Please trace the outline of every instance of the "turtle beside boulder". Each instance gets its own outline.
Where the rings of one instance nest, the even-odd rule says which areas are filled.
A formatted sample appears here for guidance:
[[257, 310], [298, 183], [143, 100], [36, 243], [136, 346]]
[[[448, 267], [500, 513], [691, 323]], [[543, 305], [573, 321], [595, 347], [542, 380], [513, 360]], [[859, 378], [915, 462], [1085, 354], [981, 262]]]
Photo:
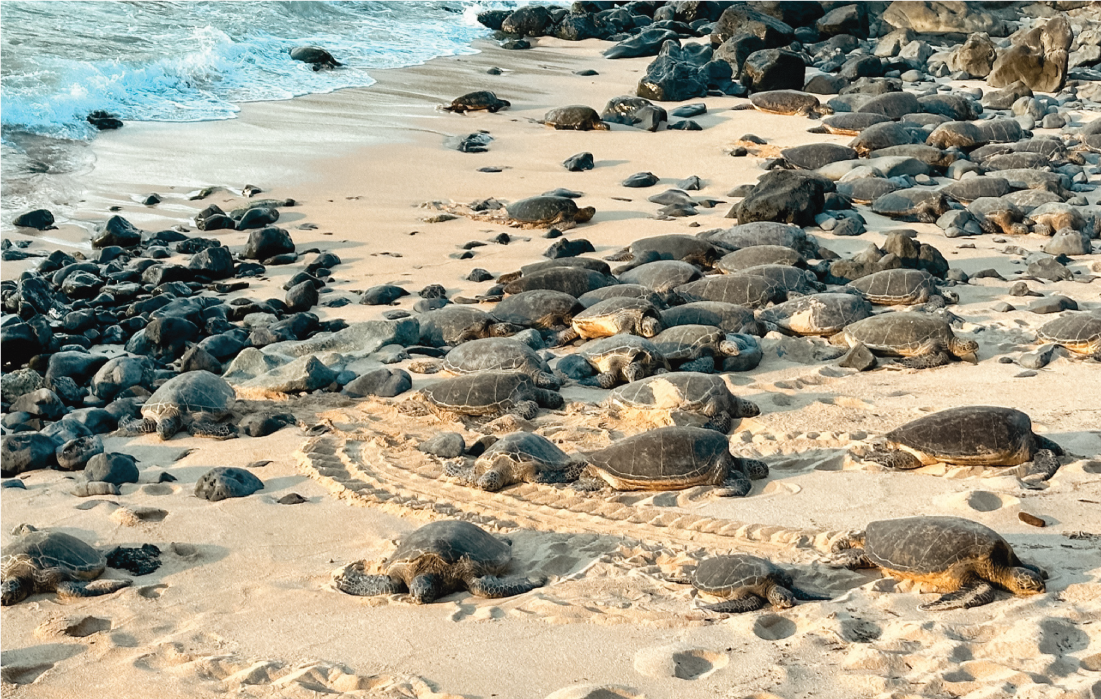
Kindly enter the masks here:
[[119, 432], [124, 435], [132, 435], [156, 432], [163, 441], [169, 439], [185, 427], [192, 435], [220, 439], [234, 438], [238, 434], [234, 425], [219, 421], [229, 416], [236, 397], [236, 392], [225, 379], [210, 372], [199, 370], [185, 373], [168, 380], [150, 396], [141, 409], [142, 419], [129, 421], [120, 425]]
[[471, 111], [488, 111], [493, 113], [511, 106], [510, 102], [499, 98], [491, 91], [475, 91], [461, 96], [452, 101], [450, 105], [441, 108], [445, 111], [456, 113], [463, 113]]
[[415, 373], [430, 374], [442, 371], [455, 375], [472, 374], [485, 371], [501, 371], [518, 372], [529, 375], [537, 387], [556, 390], [560, 387], [560, 383], [550, 370], [545, 361], [529, 346], [517, 340], [509, 338], [486, 338], [467, 342], [451, 350], [442, 361], [432, 359], [416, 360], [410, 364], [409, 370]]
[[628, 333], [623, 333], [589, 342], [576, 354], [599, 373], [593, 378], [581, 380], [582, 384], [608, 389], [622, 382], [631, 382], [639, 380], [654, 373], [658, 370], [669, 370], [669, 364], [651, 341]]
[[1039, 337], [1046, 341], [1055, 343], [1073, 352], [1101, 361], [1101, 316], [1087, 312], [1076, 312], [1063, 315], [1043, 325], [1038, 332]]
[[570, 229], [579, 223], [589, 222], [595, 213], [595, 207], [578, 207], [572, 198], [553, 196], [537, 196], [520, 200], [506, 206], [506, 211], [510, 225], [523, 228], [545, 228], [556, 227], [562, 230]]
[[667, 424], [679, 424], [684, 418], [705, 420], [703, 427], [716, 430], [724, 434], [728, 432], [733, 420], [760, 415], [760, 410], [757, 405], [734, 395], [720, 376], [695, 372], [672, 372], [642, 379], [615, 389], [604, 403], [605, 407], [620, 409], [628, 414], [643, 413], [652, 418], [660, 414], [666, 419]]
[[539, 388], [528, 375], [518, 372], [486, 371], [444, 380], [426, 387], [416, 394], [403, 408], [406, 412], [418, 412], [417, 402], [425, 404], [428, 409], [443, 418], [450, 419], [456, 415], [493, 416], [510, 413], [525, 419], [533, 419], [538, 413], [539, 408], [557, 409], [565, 405], [562, 397], [555, 391]]
[[578, 338], [591, 339], [613, 336], [622, 333], [630, 333], [644, 337], [652, 338], [663, 330], [660, 310], [653, 304], [643, 298], [613, 297], [597, 303], [574, 316], [571, 322], [571, 329], [563, 332], [558, 339], [558, 344], [564, 344]]
[[956, 337], [948, 321], [932, 314], [916, 312], [896, 312], [873, 316], [849, 325], [841, 332], [829, 338], [832, 344], [850, 347], [862, 344], [874, 353], [889, 356], [899, 356], [907, 358], [896, 363], [908, 368], [927, 368], [949, 364], [953, 357], [974, 360], [979, 344], [972, 340], [962, 340]]
[[581, 131], [596, 130], [609, 130], [608, 125], [603, 122], [599, 114], [592, 108], [581, 105], [571, 105], [564, 107], [556, 108], [549, 111], [544, 116], [543, 123], [557, 130], [577, 130]]
[[578, 477], [586, 464], [571, 457], [543, 436], [533, 433], [520, 431], [507, 434], [496, 442], [479, 457], [471, 468], [449, 463], [445, 469], [446, 474], [459, 479], [461, 483], [491, 492], [496, 492], [510, 485], [522, 482], [552, 484], [574, 482]]
[[319, 71], [325, 69], [330, 69], [344, 65], [336, 60], [327, 50], [316, 46], [301, 46], [289, 49], [289, 54], [292, 60], [303, 62], [311, 65], [314, 71]]
[[878, 305], [922, 305], [922, 310], [933, 310], [944, 307], [947, 303], [958, 303], [959, 297], [955, 292], [938, 287], [936, 277], [922, 270], [903, 268], [897, 268], [872, 273], [850, 282], [848, 287], [855, 290], [871, 303]]
[[704, 559], [696, 568], [690, 579], [670, 579], [671, 582], [690, 583], [702, 594], [723, 599], [719, 603], [699, 605], [702, 609], [722, 613], [741, 613], [759, 610], [770, 604], [775, 611], [794, 607], [797, 601], [827, 601], [830, 597], [807, 592], [795, 586], [790, 574], [766, 559], [746, 554], [731, 554]]
[[99, 596], [112, 593], [131, 585], [130, 580], [98, 579], [106, 568], [107, 560], [103, 553], [72, 535], [55, 531], [28, 531], [4, 549], [0, 555], [0, 571], [2, 575], [2, 605], [14, 605], [34, 593], [56, 592], [62, 599]]

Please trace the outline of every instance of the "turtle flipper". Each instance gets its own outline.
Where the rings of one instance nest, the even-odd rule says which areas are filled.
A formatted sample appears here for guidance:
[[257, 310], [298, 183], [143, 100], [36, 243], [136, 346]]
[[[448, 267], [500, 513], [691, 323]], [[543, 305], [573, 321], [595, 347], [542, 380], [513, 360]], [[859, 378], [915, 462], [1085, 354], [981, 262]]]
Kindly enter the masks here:
[[704, 426], [705, 428], [715, 430], [723, 434], [728, 434], [732, 420], [731, 415], [726, 411], [721, 411], [712, 417]]
[[833, 599], [830, 596], [822, 594], [808, 592], [793, 586], [788, 588], [796, 599], [802, 601], [827, 601]]
[[897, 470], [910, 470], [922, 467], [922, 462], [915, 456], [907, 452], [900, 450], [893, 450], [889, 451], [881, 450], [876, 450], [862, 456], [865, 461], [871, 461], [879, 464], [885, 467]]
[[367, 575], [363, 573], [360, 564], [350, 564], [333, 577], [334, 586], [344, 593], [357, 596], [373, 596], [405, 592], [407, 588], [404, 582], [386, 575]]
[[632, 361], [631, 363], [622, 368], [622, 373], [627, 382], [632, 382], [640, 380], [647, 376], [647, 369], [645, 365], [638, 361]]
[[943, 350], [938, 352], [896, 360], [895, 365], [903, 368], [918, 369], [932, 368], [947, 365], [951, 363], [951, 355]]
[[222, 440], [234, 438], [238, 436], [237, 427], [231, 423], [201, 422], [194, 422], [188, 427], [188, 431], [192, 436], [212, 438]]
[[749, 493], [752, 489], [752, 484], [745, 474], [735, 469], [731, 470], [723, 484], [715, 490], [713, 494], [717, 497], [743, 497]]
[[851, 570], [862, 569], [870, 569], [878, 567], [868, 558], [865, 552], [862, 548], [853, 548], [841, 552], [834, 555], [830, 560], [830, 565], [837, 567], [843, 567]]
[[715, 373], [715, 359], [709, 356], [705, 356], [683, 364], [679, 367], [678, 371], [695, 372], [710, 374]]
[[759, 460], [736, 457], [741, 470], [752, 480], [760, 480], [768, 477], [770, 472], [766, 463]]
[[518, 401], [510, 412], [526, 420], [532, 420], [538, 415], [539, 405], [535, 401]]
[[622, 261], [630, 261], [634, 259], [634, 255], [629, 248], [624, 248], [616, 253], [605, 257], [604, 259], [608, 261], [613, 261], [617, 262]]
[[703, 609], [710, 611], [722, 613], [742, 613], [760, 610], [766, 606], [767, 602], [764, 598], [756, 595], [752, 595], [744, 598], [727, 600], [714, 604], [698, 605]]
[[967, 583], [956, 591], [943, 595], [937, 600], [928, 604], [920, 605], [920, 609], [928, 611], [941, 611], [964, 608], [969, 608], [984, 605], [993, 601], [995, 597], [995, 589], [991, 584], [983, 580], [976, 579]]
[[26, 598], [33, 590], [31, 585], [26, 584], [18, 578], [14, 576], [2, 582], [0, 604], [7, 606], [15, 604]]
[[117, 436], [139, 436], [145, 434], [150, 434], [156, 432], [157, 424], [154, 419], [140, 418], [125, 419], [119, 422], [118, 428], [116, 432]]
[[435, 374], [442, 370], [443, 366], [443, 362], [437, 359], [419, 359], [409, 363], [408, 370], [413, 373], [422, 374]]
[[1060, 462], [1054, 453], [1048, 449], [1040, 449], [1034, 455], [1032, 461], [1021, 464], [1018, 468], [1017, 473], [1021, 480], [1027, 483], [1033, 483], [1046, 481], [1053, 477], [1060, 467]]
[[522, 332], [525, 328], [516, 324], [506, 323], [494, 323], [489, 326], [489, 333], [491, 337], [502, 337], [511, 336]]
[[1039, 435], [1034, 435], [1034, 439], [1037, 450], [1048, 450], [1060, 457], [1066, 453], [1060, 445], [1049, 439]]
[[485, 576], [474, 578], [468, 582], [468, 589], [475, 596], [486, 598], [503, 598], [525, 593], [545, 585], [548, 579], [544, 576], [540, 575], [532, 577], [518, 576], [513, 576], [502, 578], [494, 576]]
[[474, 471], [473, 466], [468, 466], [460, 460], [445, 461], [443, 467], [445, 476], [451, 478], [457, 479], [461, 485], [474, 486], [475, 480], [473, 476]]
[[92, 597], [104, 595], [115, 592], [131, 585], [132, 581], [127, 579], [98, 579], [90, 582], [78, 581], [66, 581], [57, 585], [57, 595], [63, 599]]
[[618, 382], [617, 375], [613, 372], [603, 372], [592, 378], [584, 379], [577, 382], [581, 385], [609, 389], [614, 387]]

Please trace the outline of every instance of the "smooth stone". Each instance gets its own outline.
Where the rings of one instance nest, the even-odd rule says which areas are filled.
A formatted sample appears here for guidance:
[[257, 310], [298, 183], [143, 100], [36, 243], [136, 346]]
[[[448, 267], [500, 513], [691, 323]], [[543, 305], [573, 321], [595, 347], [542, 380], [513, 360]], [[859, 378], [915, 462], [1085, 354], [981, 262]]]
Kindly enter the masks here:
[[453, 432], [441, 432], [417, 446], [419, 451], [445, 459], [458, 457], [462, 455], [466, 447], [465, 442], [461, 434]]
[[370, 396], [387, 397], [394, 397], [412, 389], [412, 380], [410, 374], [403, 369], [385, 367], [367, 373], [355, 379], [344, 386], [343, 391], [346, 395], [356, 398], [361, 398]]
[[103, 482], [115, 485], [138, 482], [140, 473], [134, 457], [126, 454], [111, 452], [103, 452], [95, 455], [88, 461], [84, 469], [84, 479], [89, 482]]
[[196, 484], [195, 495], [200, 498], [215, 502], [230, 498], [245, 497], [263, 489], [263, 482], [252, 473], [243, 469], [234, 467], [216, 467], [204, 474]]

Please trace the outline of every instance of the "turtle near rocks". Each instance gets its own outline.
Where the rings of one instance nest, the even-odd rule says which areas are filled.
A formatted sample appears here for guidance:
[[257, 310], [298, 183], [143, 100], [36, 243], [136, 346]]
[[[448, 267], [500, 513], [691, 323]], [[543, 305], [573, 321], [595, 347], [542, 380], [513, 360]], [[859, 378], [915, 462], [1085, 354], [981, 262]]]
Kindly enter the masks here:
[[733, 304], [751, 308], [763, 307], [771, 303], [779, 303], [786, 299], [787, 289], [770, 278], [740, 272], [736, 274], [713, 275], [675, 288], [676, 294], [686, 302], [713, 301]]
[[333, 582], [336, 588], [348, 594], [362, 596], [409, 593], [414, 603], [425, 604], [458, 590], [465, 589], [477, 597], [500, 598], [523, 594], [546, 584], [546, 578], [521, 576], [500, 577], [507, 569], [511, 560], [511, 541], [495, 537], [474, 524], [453, 520], [444, 520], [430, 523], [403, 537], [397, 549], [385, 562], [385, 575], [364, 574], [362, 562], [347, 566], [334, 575]]
[[719, 301], [698, 301], [674, 307], [662, 312], [662, 320], [666, 328], [682, 325], [708, 325], [717, 327], [727, 333], [745, 333], [760, 336], [765, 332], [757, 321], [752, 310], [743, 306]]
[[99, 596], [112, 593], [131, 585], [129, 580], [105, 579], [97, 580], [106, 568], [106, 557], [100, 551], [74, 536], [62, 532], [32, 530], [23, 534], [0, 553], [0, 576], [2, 588], [2, 605], [14, 605], [34, 593], [56, 592], [62, 599]]
[[644, 337], [651, 338], [662, 331], [661, 312], [654, 304], [642, 298], [622, 297], [613, 297], [597, 303], [572, 317], [570, 330], [562, 332], [558, 339], [558, 344], [565, 344], [578, 338], [591, 339], [608, 337], [622, 333], [630, 333]]
[[697, 280], [701, 277], [699, 268], [687, 262], [676, 260], [655, 260], [621, 272], [617, 275], [621, 283], [642, 285], [652, 290], [661, 297], [672, 301], [676, 300], [673, 291], [676, 287]]
[[806, 260], [799, 252], [786, 246], [770, 245], [761, 245], [741, 249], [729, 253], [720, 258], [713, 266], [725, 273], [735, 273], [751, 267], [776, 264], [785, 265], [802, 268], [806, 266]]
[[660, 295], [650, 288], [639, 284], [633, 284], [619, 283], [584, 293], [577, 300], [584, 308], [588, 308], [608, 299], [622, 297], [643, 299], [660, 309], [664, 309], [667, 305]]
[[722, 358], [739, 356], [741, 349], [737, 342], [727, 339], [726, 334], [717, 327], [706, 325], [679, 325], [664, 330], [653, 338], [653, 343], [673, 368], [680, 371], [711, 373], [722, 367]]
[[314, 71], [344, 66], [339, 62], [325, 49], [315, 46], [301, 46], [289, 49], [289, 54], [292, 60], [300, 61], [311, 65]]
[[734, 395], [720, 375], [695, 372], [674, 372], [646, 378], [615, 388], [603, 404], [607, 407], [619, 409], [628, 413], [641, 412], [652, 416], [660, 412], [672, 424], [679, 424], [682, 419], [699, 418], [706, 421], [702, 426], [726, 434], [735, 419], [759, 416], [760, 410], [757, 405]]
[[461, 96], [452, 101], [450, 105], [442, 107], [443, 110], [456, 113], [464, 113], [470, 111], [488, 111], [493, 113], [511, 106], [510, 102], [499, 98], [491, 91], [475, 91]]
[[714, 430], [687, 426], [673, 426], [654, 429], [621, 440], [601, 450], [585, 454], [589, 464], [582, 473], [575, 487], [580, 490], [598, 490], [606, 486], [622, 491], [651, 490], [677, 490], [706, 485], [717, 486], [714, 495], [722, 497], [741, 497], [749, 493], [752, 487], [750, 479], [762, 479], [768, 476], [768, 466], [760, 461], [739, 458], [730, 453], [727, 436]]
[[953, 516], [918, 516], [870, 522], [864, 530], [847, 534], [833, 542], [834, 563], [849, 569], [878, 568], [893, 578], [923, 583], [944, 594], [935, 601], [922, 605], [920, 609], [938, 611], [980, 606], [994, 601], [996, 586], [1021, 597], [1045, 592], [1045, 574], [1040, 568], [1022, 562], [1005, 539], [995, 531], [977, 522]]
[[506, 297], [495, 306], [490, 314], [492, 318], [502, 323], [524, 327], [551, 330], [559, 330], [569, 326], [573, 317], [583, 309], [577, 298], [567, 293], [546, 289], [535, 289]]
[[731, 554], [703, 559], [688, 580], [671, 579], [672, 582], [688, 582], [702, 594], [723, 599], [719, 603], [699, 605], [702, 609], [722, 613], [741, 613], [759, 610], [770, 604], [775, 611], [794, 607], [797, 601], [821, 601], [830, 600], [828, 596], [806, 592], [794, 586], [791, 575], [768, 560], [747, 554]]
[[557, 130], [577, 130], [581, 131], [596, 130], [609, 130], [608, 125], [602, 121], [600, 115], [592, 108], [581, 105], [572, 105], [568, 106], [552, 109], [545, 114], [543, 121], [545, 125], [550, 126]]
[[546, 228], [555, 227], [561, 230], [567, 230], [581, 223], [589, 222], [595, 214], [595, 207], [578, 207], [572, 198], [553, 196], [537, 196], [516, 201], [505, 207], [509, 225], [522, 228]]
[[862, 344], [874, 353], [887, 356], [899, 356], [907, 358], [897, 363], [908, 368], [925, 368], [946, 365], [953, 357], [974, 359], [979, 344], [972, 340], [962, 340], [956, 337], [948, 321], [933, 314], [906, 311], [877, 315], [852, 323], [841, 332], [829, 338], [832, 344], [851, 347]]
[[499, 371], [520, 372], [530, 377], [537, 387], [554, 390], [560, 389], [560, 383], [542, 358], [530, 346], [511, 338], [485, 338], [464, 343], [452, 349], [442, 361], [433, 359], [417, 360], [409, 364], [409, 371], [416, 373], [429, 374], [443, 371], [456, 375], [472, 374], [487, 371]]
[[538, 413], [539, 408], [557, 409], [565, 405], [562, 397], [555, 391], [539, 388], [528, 375], [520, 372], [486, 371], [444, 380], [426, 387], [401, 407], [408, 412], [418, 412], [417, 403], [426, 404], [427, 408], [442, 418], [448, 419], [456, 415], [485, 416], [495, 416], [503, 414], [514, 414], [524, 419], [533, 419]]
[[719, 255], [715, 247], [706, 241], [694, 236], [679, 234], [670, 234], [640, 239], [616, 253], [605, 258], [610, 261], [630, 261], [654, 254], [661, 260], [681, 260], [705, 269], [709, 268]]
[[871, 303], [878, 305], [911, 305], [924, 304], [923, 310], [933, 310], [944, 307], [948, 303], [958, 303], [959, 297], [955, 292], [937, 287], [936, 277], [922, 270], [903, 268], [896, 268], [872, 273], [850, 282], [848, 287], [856, 290]]
[[525, 275], [505, 285], [504, 292], [511, 295], [538, 289], [544, 289], [561, 292], [577, 298], [588, 292], [617, 284], [617, 279], [592, 270], [579, 267], [560, 266], [543, 270], [530, 275]]
[[950, 208], [946, 196], [939, 191], [915, 188], [889, 192], [879, 197], [873, 202], [871, 207], [873, 212], [891, 218], [904, 221], [915, 221], [925, 223], [933, 223]]
[[843, 112], [822, 120], [822, 126], [832, 135], [857, 136], [864, 130], [874, 125], [891, 121], [890, 117], [880, 114], [856, 112]]
[[506, 321], [497, 322], [496, 318], [478, 309], [463, 305], [453, 304], [434, 310], [428, 311], [418, 316], [420, 334], [419, 343], [432, 347], [455, 346], [471, 341], [491, 337], [501, 337], [517, 333], [523, 329], [517, 324], [512, 324]]
[[1087, 312], [1075, 312], [1064, 314], [1043, 325], [1038, 332], [1039, 337], [1046, 341], [1055, 343], [1073, 352], [1101, 361], [1101, 316]]
[[907, 423], [887, 433], [885, 446], [868, 453], [862, 458], [899, 470], [908, 470], [941, 462], [962, 465], [997, 466], [1020, 466], [1019, 473], [1023, 479], [1048, 480], [1060, 466], [1057, 457], [1065, 453], [1058, 444], [1033, 432], [1030, 417], [1017, 409], [988, 406], [964, 406], [940, 411]]
[[168, 380], [150, 396], [141, 408], [142, 419], [129, 421], [120, 425], [119, 431], [125, 435], [131, 435], [156, 432], [162, 440], [168, 440], [184, 427], [194, 436], [228, 439], [237, 436], [236, 426], [219, 421], [229, 416], [236, 397], [235, 391], [225, 379], [207, 371], [199, 370], [185, 373]]
[[756, 312], [757, 319], [768, 329], [801, 336], [830, 336], [842, 331], [846, 326], [870, 316], [872, 309], [868, 302], [856, 294], [828, 292], [799, 297], [777, 305]]
[[445, 468], [446, 475], [460, 479], [462, 483], [490, 492], [496, 492], [510, 485], [523, 482], [551, 484], [575, 482], [586, 464], [572, 458], [553, 443], [541, 435], [520, 431], [508, 434], [497, 441], [478, 458], [471, 468], [450, 463]]
[[614, 336], [604, 338], [586, 343], [578, 353], [598, 374], [593, 378], [581, 380], [582, 384], [609, 389], [622, 382], [633, 382], [649, 376], [659, 369], [669, 370], [669, 364], [651, 341], [628, 333], [622, 333]]
[[770, 91], [758, 92], [750, 96], [750, 104], [759, 111], [773, 114], [811, 116], [832, 114], [832, 109], [821, 104], [817, 97], [805, 92], [794, 90], [774, 90]]

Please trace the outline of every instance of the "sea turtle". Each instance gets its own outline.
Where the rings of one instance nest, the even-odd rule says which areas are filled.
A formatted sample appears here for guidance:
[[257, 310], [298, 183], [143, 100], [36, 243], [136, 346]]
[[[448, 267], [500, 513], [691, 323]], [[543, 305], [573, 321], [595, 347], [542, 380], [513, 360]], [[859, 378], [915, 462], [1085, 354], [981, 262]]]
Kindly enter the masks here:
[[680, 424], [677, 420], [686, 415], [698, 416], [705, 420], [704, 427], [726, 434], [734, 419], [757, 416], [761, 411], [756, 404], [739, 398], [733, 394], [720, 376], [695, 372], [674, 372], [646, 378], [616, 388], [605, 401], [604, 406], [649, 413], [665, 413], [670, 421]]
[[912, 368], [925, 368], [944, 365], [950, 362], [952, 357], [974, 359], [979, 344], [972, 340], [961, 340], [955, 336], [948, 321], [933, 314], [917, 312], [894, 312], [869, 317], [851, 324], [842, 331], [829, 339], [832, 344], [852, 347], [861, 343], [875, 353], [887, 356], [900, 356], [909, 358], [898, 362], [902, 366]]
[[560, 266], [547, 269], [530, 275], [526, 275], [507, 284], [504, 289], [506, 294], [518, 294], [522, 292], [539, 289], [545, 289], [565, 293], [577, 298], [587, 292], [618, 283], [615, 279], [591, 270], [579, 267]]
[[891, 218], [904, 221], [914, 221], [926, 223], [933, 223], [950, 208], [947, 199], [940, 191], [915, 188], [892, 191], [881, 196], [874, 201], [871, 208], [873, 212]]
[[568, 106], [552, 109], [545, 114], [543, 121], [546, 126], [551, 126], [557, 130], [578, 130], [582, 131], [595, 130], [608, 130], [609, 126], [602, 121], [599, 114], [592, 108], [581, 105], [572, 105]]
[[623, 283], [638, 284], [649, 288], [665, 298], [678, 286], [697, 280], [701, 277], [700, 270], [694, 265], [687, 262], [676, 260], [659, 260], [640, 265], [618, 275], [618, 279]]
[[815, 170], [834, 162], [854, 160], [858, 156], [857, 152], [851, 148], [837, 144], [827, 143], [811, 143], [784, 149], [779, 153], [788, 166], [798, 169], [807, 170]]
[[130, 585], [132, 581], [113, 579], [96, 580], [106, 569], [106, 558], [100, 551], [74, 536], [62, 532], [30, 530], [3, 549], [0, 555], [0, 569], [2, 580], [2, 602], [4, 606], [16, 604], [32, 594], [56, 591], [62, 599], [97, 596], [112, 593]]
[[588, 269], [606, 275], [611, 275], [611, 269], [607, 262], [593, 258], [579, 256], [546, 260], [521, 266], [519, 271], [500, 275], [497, 279], [498, 283], [505, 284], [520, 278], [525, 275], [529, 276], [550, 269], [560, 267], [576, 267]]
[[941, 411], [916, 419], [887, 433], [885, 447], [868, 453], [863, 458], [894, 469], [907, 470], [940, 462], [963, 465], [1000, 466], [1021, 466], [1020, 473], [1023, 478], [1049, 479], [1059, 467], [1058, 456], [1065, 452], [1058, 444], [1033, 432], [1030, 418], [1027, 414], [1011, 408], [984, 406], [964, 406]]
[[552, 442], [540, 435], [528, 432], [519, 431], [505, 435], [484, 452], [471, 467], [450, 463], [444, 468], [447, 475], [458, 479], [463, 483], [492, 493], [511, 485], [523, 482], [548, 484], [574, 482], [586, 464], [572, 458]]
[[886, 148], [903, 145], [919, 144], [924, 141], [926, 135], [922, 128], [891, 121], [871, 126], [860, 133], [848, 144], [859, 156], [866, 156], [872, 152]]
[[921, 609], [938, 611], [979, 606], [994, 601], [996, 586], [1022, 596], [1043, 593], [1045, 589], [1044, 572], [1038, 568], [1021, 562], [1003, 537], [978, 522], [952, 516], [918, 516], [870, 522], [864, 531], [847, 534], [833, 542], [834, 562], [849, 569], [878, 568], [892, 577], [931, 585], [936, 591], [946, 593], [933, 602], [921, 605]]
[[582, 473], [576, 485], [579, 490], [597, 490], [607, 486], [620, 491], [645, 490], [677, 490], [706, 485], [720, 486], [713, 493], [719, 497], [745, 496], [751, 489], [750, 479], [762, 479], [768, 476], [768, 466], [760, 461], [739, 458], [730, 453], [727, 436], [714, 430], [687, 426], [673, 426], [653, 429], [621, 440], [599, 451], [584, 455], [589, 464]]
[[684, 371], [711, 373], [722, 367], [722, 357], [740, 355], [740, 345], [727, 339], [726, 333], [714, 326], [698, 325], [680, 325], [666, 329], [652, 339], [655, 346], [675, 370]]
[[421, 344], [432, 347], [455, 346], [470, 341], [490, 337], [503, 337], [523, 330], [519, 325], [500, 321], [481, 310], [464, 305], [452, 304], [439, 309], [426, 312], [418, 316]]
[[454, 415], [491, 416], [510, 413], [525, 419], [533, 419], [538, 413], [539, 408], [558, 409], [564, 405], [563, 397], [555, 391], [539, 388], [528, 375], [519, 372], [487, 371], [443, 380], [426, 387], [417, 393], [405, 409], [410, 412], [417, 411], [417, 402], [426, 403], [429, 410], [446, 419]]
[[1039, 329], [1038, 334], [1041, 339], [1058, 344], [1073, 352], [1091, 357], [1096, 360], [1101, 361], [1101, 316], [1087, 312], [1076, 312], [1065, 314], [1046, 323]]
[[859, 278], [849, 283], [848, 287], [856, 290], [871, 303], [878, 305], [909, 305], [924, 304], [925, 311], [944, 307], [947, 303], [958, 303], [959, 297], [955, 292], [937, 287], [936, 277], [922, 270], [899, 268], [879, 271]]
[[807, 236], [801, 227], [785, 223], [770, 221], [757, 221], [738, 225], [725, 229], [718, 229], [701, 232], [698, 236], [718, 247], [731, 251], [759, 245], [779, 245], [788, 247], [796, 250], [806, 257], [811, 258], [817, 257], [818, 246], [812, 237]]
[[786, 265], [796, 267], [805, 267], [807, 261], [799, 252], [790, 247], [775, 245], [759, 245], [730, 252], [719, 259], [714, 266], [724, 273], [736, 273], [745, 269], [759, 265], [774, 264]]
[[595, 214], [595, 207], [578, 207], [572, 198], [553, 196], [536, 196], [516, 201], [506, 206], [506, 211], [510, 225], [525, 228], [545, 228], [556, 227], [565, 231], [579, 223], [589, 222]]
[[824, 291], [825, 287], [819, 282], [813, 272], [788, 265], [772, 264], [764, 264], [739, 270], [736, 274], [764, 277], [782, 289], [785, 296], [789, 293], [806, 294], [818, 291]]
[[748, 333], [760, 336], [765, 332], [757, 321], [752, 310], [740, 305], [716, 301], [698, 301], [677, 306], [662, 312], [662, 320], [666, 328], [682, 325], [708, 325], [717, 327], [727, 333]]
[[319, 71], [323, 69], [329, 69], [342, 66], [343, 64], [339, 62], [325, 49], [315, 46], [300, 46], [289, 49], [288, 52], [292, 60], [300, 61], [312, 65], [313, 71]]
[[681, 234], [669, 234], [640, 239], [633, 242], [626, 248], [606, 258], [611, 261], [630, 261], [652, 252], [662, 260], [680, 260], [706, 269], [710, 267], [719, 254], [714, 246], [698, 237]]
[[1010, 193], [1012, 189], [1008, 181], [1003, 178], [988, 176], [971, 177], [943, 186], [939, 190], [947, 196], [964, 204], [968, 204], [979, 198], [988, 197], [1001, 197]]
[[799, 115], [806, 116], [831, 114], [833, 110], [822, 105], [814, 95], [802, 91], [792, 90], [774, 90], [754, 93], [750, 98], [750, 102], [755, 109], [767, 113], [787, 115]]
[[574, 315], [583, 309], [577, 298], [569, 294], [549, 289], [535, 289], [506, 297], [496, 305], [490, 313], [491, 317], [498, 322], [519, 326], [550, 330], [559, 330], [569, 326]]
[[442, 361], [433, 359], [417, 360], [410, 363], [409, 370], [416, 373], [428, 374], [444, 371], [456, 375], [472, 374], [487, 371], [499, 371], [518, 372], [528, 375], [538, 387], [554, 390], [560, 389], [560, 383], [540, 355], [528, 345], [512, 338], [494, 337], [466, 342], [449, 351]]
[[853, 180], [838, 182], [836, 186], [838, 194], [845, 197], [855, 203], [862, 204], [870, 204], [883, 196], [894, 192], [900, 188], [898, 184], [888, 179], [880, 177], [865, 177]]
[[651, 338], [660, 333], [662, 329], [660, 310], [647, 300], [639, 298], [624, 297], [613, 297], [595, 304], [574, 316], [571, 322], [571, 328], [559, 335], [558, 344], [564, 344], [579, 338], [590, 339], [608, 337], [621, 333], [630, 333], [644, 337]]
[[408, 592], [415, 603], [423, 605], [464, 587], [475, 596], [486, 598], [501, 598], [521, 594], [545, 585], [547, 578], [521, 576], [499, 577], [507, 568], [511, 560], [511, 542], [507, 539], [495, 537], [474, 524], [455, 520], [443, 520], [429, 523], [403, 537], [397, 549], [385, 562], [386, 573], [382, 575], [364, 574], [362, 562], [350, 564], [333, 576], [333, 583], [336, 588], [350, 595], [369, 596]]
[[670, 578], [671, 582], [691, 583], [700, 593], [725, 600], [718, 603], [700, 605], [702, 609], [722, 613], [741, 613], [760, 610], [770, 603], [775, 610], [787, 609], [795, 606], [796, 601], [826, 601], [830, 597], [806, 592], [794, 586], [791, 575], [768, 560], [747, 554], [732, 554], [707, 558], [700, 562], [690, 579]]
[[665, 299], [652, 289], [638, 284], [630, 284], [620, 283], [587, 292], [578, 297], [578, 302], [585, 308], [589, 308], [603, 301], [613, 298], [634, 298], [644, 300], [663, 310], [666, 306]]
[[621, 382], [632, 382], [644, 378], [659, 369], [668, 369], [669, 365], [651, 341], [629, 333], [622, 333], [586, 343], [577, 354], [598, 372], [597, 376], [580, 382], [584, 385], [596, 386], [607, 389], [611, 388]]
[[984, 232], [996, 235], [1026, 235], [1030, 232], [1028, 226], [1024, 223], [1025, 215], [1012, 201], [1004, 197], [981, 197], [972, 201], [967, 207], [967, 211], [972, 214]]
[[804, 336], [830, 336], [842, 331], [847, 325], [871, 316], [872, 309], [870, 304], [858, 295], [846, 293], [828, 292], [799, 297], [775, 306], [757, 311], [756, 317], [768, 329]]
[[141, 408], [142, 419], [131, 420], [120, 425], [119, 432], [129, 435], [156, 432], [163, 441], [169, 439], [185, 426], [193, 436], [223, 439], [235, 437], [237, 433], [235, 425], [217, 422], [229, 416], [236, 397], [235, 391], [225, 379], [205, 370], [198, 370], [184, 373], [168, 380], [150, 396]]
[[482, 90], [465, 94], [452, 101], [450, 105], [443, 107], [445, 111], [460, 113], [484, 110], [494, 113], [500, 110], [511, 106], [510, 102], [499, 98], [491, 91]]
[[736, 274], [723, 274], [710, 276], [675, 288], [675, 293], [686, 302], [709, 301], [725, 302], [752, 308], [759, 308], [771, 303], [779, 303], [786, 299], [787, 289], [772, 280], [762, 276], [745, 274], [740, 272]]
[[877, 124], [892, 121], [889, 117], [879, 114], [855, 112], [846, 112], [836, 114], [822, 120], [822, 125], [829, 133], [837, 135], [856, 136], [865, 129]]

